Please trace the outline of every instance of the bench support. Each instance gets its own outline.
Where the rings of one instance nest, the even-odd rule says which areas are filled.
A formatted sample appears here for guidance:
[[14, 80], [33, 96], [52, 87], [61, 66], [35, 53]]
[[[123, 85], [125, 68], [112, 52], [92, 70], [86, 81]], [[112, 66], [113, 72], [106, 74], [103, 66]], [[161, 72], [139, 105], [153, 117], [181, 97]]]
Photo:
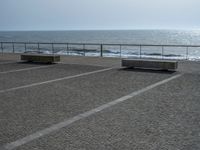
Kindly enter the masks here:
[[21, 56], [21, 60], [23, 60], [31, 62], [37, 62], [48, 63], [52, 63], [59, 62], [60, 60], [60, 55], [56, 55], [44, 54], [22, 54]]
[[169, 70], [174, 70], [178, 68], [178, 62], [173, 60], [164, 60], [148, 59], [123, 59], [122, 62], [122, 66], [125, 67], [142, 68], [148, 69], [152, 69]]

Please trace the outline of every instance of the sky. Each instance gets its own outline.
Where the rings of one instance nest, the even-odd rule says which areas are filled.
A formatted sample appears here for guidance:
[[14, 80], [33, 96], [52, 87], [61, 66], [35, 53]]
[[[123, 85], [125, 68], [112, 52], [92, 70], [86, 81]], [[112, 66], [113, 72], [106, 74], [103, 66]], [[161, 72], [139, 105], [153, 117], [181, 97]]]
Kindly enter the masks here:
[[200, 0], [0, 0], [0, 30], [70, 30], [115, 30], [122, 29], [120, 30], [139, 29], [200, 29]]

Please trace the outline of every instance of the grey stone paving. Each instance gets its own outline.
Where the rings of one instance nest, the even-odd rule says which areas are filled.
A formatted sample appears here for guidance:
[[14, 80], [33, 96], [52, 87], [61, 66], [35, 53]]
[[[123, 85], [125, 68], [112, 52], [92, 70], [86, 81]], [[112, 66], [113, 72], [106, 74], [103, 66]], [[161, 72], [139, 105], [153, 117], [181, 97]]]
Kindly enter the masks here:
[[[43, 81], [50, 80], [97, 70], [110, 67], [115, 67], [112, 70], [80, 77], [70, 79], [17, 90], [3, 93], [0, 93], [0, 147], [6, 144], [19, 139], [67, 119], [97, 107], [158, 82], [178, 74], [184, 74], [179, 78], [174, 80], [139, 95], [126, 101], [82, 120], [76, 122], [54, 133], [49, 134], [15, 149], [20, 150], [33, 150], [78, 149], [127, 149], [150, 150], [158, 149], [169, 150], [196, 150], [200, 149], [200, 88], [200, 62], [179, 62], [179, 68], [177, 72], [168, 72], [145, 70], [120, 69], [120, 59], [116, 58], [80, 57], [62, 57], [62, 62], [67, 64], [56, 64], [50, 67], [4, 74], [0, 74], [0, 88], [1, 90]], [[15, 63], [11, 64], [0, 65], [0, 69], [3, 71], [26, 68], [37, 66], [42, 66], [42, 64], [37, 64]], [[19, 55], [4, 54], [0, 56], [0, 61], [18, 61]]]
[[8, 60], [0, 60], [0, 64], [3, 63], [10, 61]]
[[[157, 73], [152, 73], [136, 72], [114, 69], [109, 71], [78, 78], [58, 82], [50, 84], [42, 85], [30, 88], [17, 90], [17, 91], [0, 94], [1, 98], [1, 104], [0, 108], [3, 112], [2, 116], [4, 121], [1, 122], [5, 128], [1, 128], [0, 132], [4, 138], [1, 138], [7, 142], [12, 139], [18, 139], [15, 137], [22, 137], [57, 122], [63, 121], [63, 120], [96, 107], [120, 97], [128, 94], [133, 91], [138, 90], [151, 84], [166, 78], [173, 75], [171, 74], [164, 74], [161, 76]], [[148, 75], [148, 78], [145, 76]]]
[[[200, 94], [200, 87], [199, 85], [194, 88], [190, 85], [200, 79], [199, 75], [195, 77], [186, 75], [174, 81], [170, 82], [145, 93], [108, 109], [95, 115], [91, 116], [88, 118], [77, 122], [71, 125], [70, 126], [48, 136], [43, 137], [26, 145], [20, 147], [16, 150], [24, 150], [33, 149], [42, 150], [65, 149], [70, 149], [74, 150], [79, 149], [85, 149], [90, 150], [97, 149], [129, 149], [152, 150], [200, 150], [200, 110], [199, 112], [200, 104], [199, 100]], [[182, 85], [179, 87], [173, 86], [176, 85]], [[170, 91], [170, 93], [166, 93], [166, 91]]]
[[[0, 62], [0, 73], [3, 72], [14, 70], [22, 69], [34, 67], [45, 66], [49, 66], [45, 64], [31, 63], [23, 63], [17, 62], [19, 63], [15, 62], [12, 62], [14, 63], [2, 64]], [[5, 60], [4, 62], [6, 62]]]
[[[102, 69], [102, 67], [87, 66], [77, 65], [56, 64], [55, 64], [51, 65], [48, 66], [50, 67], [48, 67], [37, 69], [24, 71], [6, 74], [0, 74], [0, 90], [3, 90], [11, 88], [25, 85], [33, 83], [41, 82], [51, 80], [68, 76], [70, 76], [83, 73], [86, 72], [94, 71], [100, 69]], [[14, 64], [7, 64], [8, 68]], [[0, 67], [1, 69], [1, 65]]]

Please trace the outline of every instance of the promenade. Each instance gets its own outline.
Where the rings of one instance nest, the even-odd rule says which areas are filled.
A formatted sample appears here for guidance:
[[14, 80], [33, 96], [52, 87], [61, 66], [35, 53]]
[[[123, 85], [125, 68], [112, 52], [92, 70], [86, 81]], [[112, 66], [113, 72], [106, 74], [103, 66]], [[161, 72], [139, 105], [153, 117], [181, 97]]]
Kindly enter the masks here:
[[82, 150], [129, 150], [196, 150], [200, 149], [200, 62], [184, 61], [180, 61], [178, 70], [174, 72], [136, 69], [127, 69], [121, 68], [121, 58], [67, 56], [61, 56], [61, 62], [56, 64], [50, 64], [30, 63], [20, 62], [19, 54], [0, 54], [0, 150]]

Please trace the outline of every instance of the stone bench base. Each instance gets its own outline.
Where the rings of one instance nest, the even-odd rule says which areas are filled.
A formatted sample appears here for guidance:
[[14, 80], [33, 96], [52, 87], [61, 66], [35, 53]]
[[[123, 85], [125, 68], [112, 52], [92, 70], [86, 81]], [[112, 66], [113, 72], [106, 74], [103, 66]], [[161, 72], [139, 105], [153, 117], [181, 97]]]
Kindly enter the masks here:
[[21, 60], [32, 62], [37, 62], [48, 63], [52, 63], [59, 62], [60, 60], [60, 55], [45, 54], [22, 54], [21, 56]]
[[176, 70], [178, 67], [178, 62], [173, 60], [164, 60], [148, 59], [123, 59], [122, 62], [122, 66], [125, 67], [141, 68], [150, 69], [169, 70]]

